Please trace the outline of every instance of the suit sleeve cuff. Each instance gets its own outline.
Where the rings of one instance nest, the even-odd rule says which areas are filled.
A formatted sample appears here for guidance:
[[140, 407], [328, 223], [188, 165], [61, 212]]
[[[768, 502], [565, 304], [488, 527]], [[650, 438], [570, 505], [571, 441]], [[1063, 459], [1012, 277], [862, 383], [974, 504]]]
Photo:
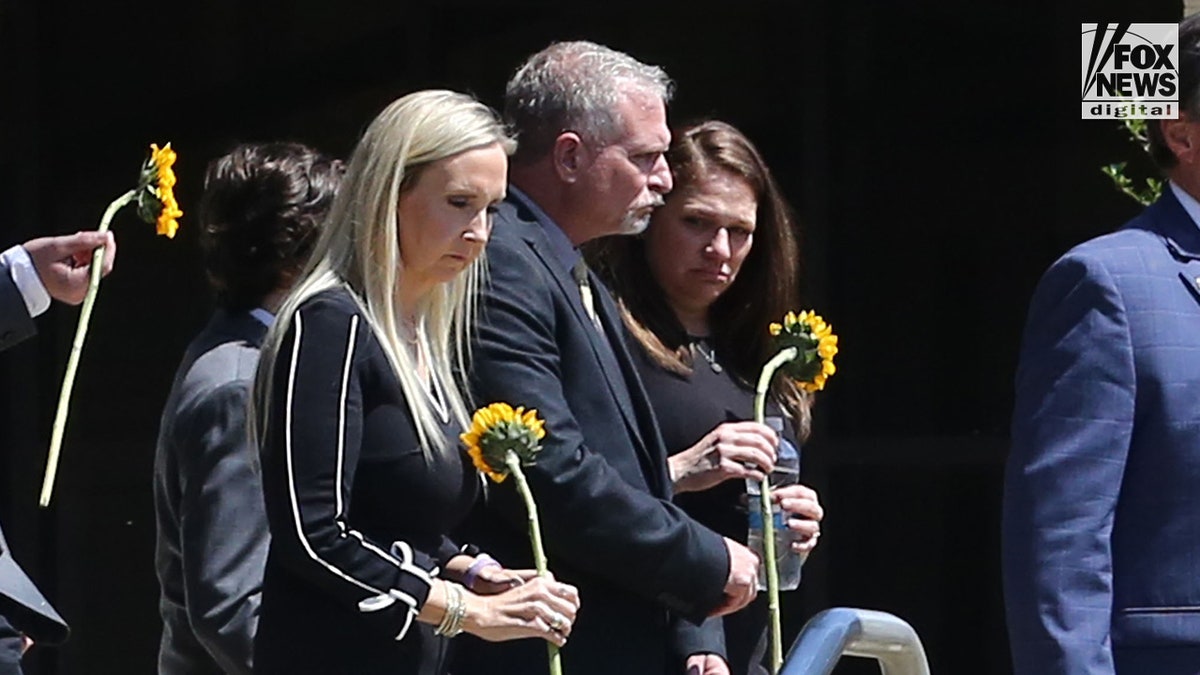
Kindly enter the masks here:
[[699, 654], [713, 654], [719, 656], [728, 663], [728, 657], [725, 639], [723, 618], [709, 618], [698, 624], [694, 623], [687, 619], [674, 615], [673, 620], [672, 631], [675, 650], [681, 661], [686, 662], [687, 658]]
[[414, 620], [427, 599], [431, 589], [432, 579], [440, 571], [434, 559], [419, 551], [415, 551], [407, 542], [395, 541], [389, 552], [398, 568], [392, 587], [382, 594], [365, 598], [358, 603], [358, 610], [365, 614], [381, 612], [381, 616], [397, 616], [399, 625], [393, 627], [394, 640], [400, 641], [406, 636]]
[[[719, 606], [724, 598], [724, 590], [730, 571], [730, 558], [722, 536], [693, 521], [690, 528], [690, 540], [664, 559], [655, 577], [657, 588], [662, 589], [657, 597], [658, 601], [672, 611], [697, 623], [702, 622], [710, 611]], [[678, 569], [689, 569], [689, 575], [678, 574]], [[674, 505], [667, 505], [671, 508], [679, 508]]]
[[18, 245], [10, 248], [0, 254], [0, 262], [8, 271], [22, 298], [31, 317], [35, 317], [45, 312], [49, 307], [51, 299], [35, 268], [31, 259], [23, 246]]

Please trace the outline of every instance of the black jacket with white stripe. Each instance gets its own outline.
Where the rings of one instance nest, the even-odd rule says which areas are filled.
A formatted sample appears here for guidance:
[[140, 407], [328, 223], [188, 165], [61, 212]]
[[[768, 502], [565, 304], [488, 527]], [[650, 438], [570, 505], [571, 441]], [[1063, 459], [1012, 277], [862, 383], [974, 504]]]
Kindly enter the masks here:
[[[347, 289], [324, 291], [303, 303], [292, 318], [275, 362], [268, 421], [262, 449], [263, 484], [272, 541], [265, 572], [261, 614], [255, 654], [256, 673], [416, 673], [433, 675], [442, 671], [446, 642], [414, 618], [429, 592], [430, 579], [457, 549], [444, 535], [468, 513], [478, 490], [478, 477], [459, 451], [423, 453], [399, 383], [374, 332]], [[447, 437], [457, 437], [457, 425], [446, 424]]]

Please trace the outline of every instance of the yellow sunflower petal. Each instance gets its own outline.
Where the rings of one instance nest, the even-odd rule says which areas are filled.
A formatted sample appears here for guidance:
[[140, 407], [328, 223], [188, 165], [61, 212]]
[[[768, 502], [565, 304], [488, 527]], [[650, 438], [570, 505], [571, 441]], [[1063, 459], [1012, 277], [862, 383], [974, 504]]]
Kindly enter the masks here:
[[493, 428], [499, 421], [497, 413], [494, 409], [489, 408], [481, 411], [483, 427], [486, 430]]
[[477, 446], [468, 447], [468, 453], [475, 467], [481, 471], [490, 471], [491, 467], [486, 462], [483, 458], [481, 449]]
[[164, 236], [168, 238], [174, 238], [179, 226], [177, 221], [173, 218], [160, 217], [156, 224], [156, 234]]
[[494, 403], [492, 407], [498, 421], [512, 421], [514, 418], [514, 410], [508, 403]]

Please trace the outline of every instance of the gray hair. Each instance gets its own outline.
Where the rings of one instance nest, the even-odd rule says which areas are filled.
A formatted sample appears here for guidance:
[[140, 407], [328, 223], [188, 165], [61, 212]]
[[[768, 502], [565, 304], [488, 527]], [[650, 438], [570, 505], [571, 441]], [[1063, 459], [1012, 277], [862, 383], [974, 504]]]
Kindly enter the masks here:
[[550, 150], [556, 137], [565, 130], [575, 131], [588, 142], [610, 143], [619, 131], [620, 121], [616, 108], [622, 96], [633, 90], [657, 96], [664, 104], [670, 101], [674, 84], [662, 68], [643, 63], [624, 53], [587, 41], [556, 42], [531, 56], [519, 67], [506, 86], [504, 115], [507, 123], [518, 138], [519, 146], [513, 161], [528, 161], [542, 156]]

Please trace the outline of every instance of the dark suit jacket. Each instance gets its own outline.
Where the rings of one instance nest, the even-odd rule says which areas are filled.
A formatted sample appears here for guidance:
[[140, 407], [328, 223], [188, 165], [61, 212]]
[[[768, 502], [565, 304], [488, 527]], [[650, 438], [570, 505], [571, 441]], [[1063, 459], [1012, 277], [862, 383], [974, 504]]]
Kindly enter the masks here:
[[[6, 617], [17, 629], [27, 634], [39, 644], [56, 644], [66, 640], [68, 629], [64, 621], [42, 595], [15, 561], [0, 530], [0, 616]], [[6, 349], [34, 334], [35, 330], [34, 324], [7, 267], [0, 262], [0, 350]]]
[[[719, 604], [728, 574], [728, 555], [720, 536], [695, 522], [672, 503], [665, 453], [654, 417], [624, 344], [621, 322], [611, 298], [593, 275], [596, 308], [608, 333], [607, 345], [586, 316], [575, 281], [556, 255], [532, 211], [512, 197], [500, 207], [487, 251], [490, 280], [483, 292], [481, 320], [473, 353], [472, 380], [476, 404], [500, 401], [536, 409], [546, 421], [546, 436], [537, 465], [527, 470], [538, 505], [551, 570], [560, 578], [579, 586], [582, 604], [572, 636], [563, 651], [564, 669], [573, 675], [638, 675], [682, 670], [682, 663], [669, 663], [671, 610], [698, 620]], [[509, 567], [532, 567], [524, 509], [510, 481], [489, 487], [485, 508], [476, 511], [462, 538], [492, 553]], [[459, 638], [460, 673], [507, 673], [533, 675], [547, 670], [544, 642], [533, 640], [497, 644]]]
[[1003, 560], [1007, 615], [1016, 674], [1021, 675], [1067, 674], [1188, 675], [1200, 672], [1200, 262], [1200, 231], [1168, 188], [1161, 199], [1115, 233], [1079, 245], [1054, 264], [1041, 281], [1032, 302], [1016, 383], [1016, 404], [1004, 501]]
[[220, 309], [187, 349], [164, 408], [156, 450], [153, 485], [157, 526], [156, 567], [160, 585], [160, 613], [164, 624], [159, 655], [159, 675], [235, 673], [249, 675], [261, 596], [263, 573], [269, 542], [257, 449], [251, 446], [247, 426], [247, 407], [265, 326], [247, 312], [228, 313]]

